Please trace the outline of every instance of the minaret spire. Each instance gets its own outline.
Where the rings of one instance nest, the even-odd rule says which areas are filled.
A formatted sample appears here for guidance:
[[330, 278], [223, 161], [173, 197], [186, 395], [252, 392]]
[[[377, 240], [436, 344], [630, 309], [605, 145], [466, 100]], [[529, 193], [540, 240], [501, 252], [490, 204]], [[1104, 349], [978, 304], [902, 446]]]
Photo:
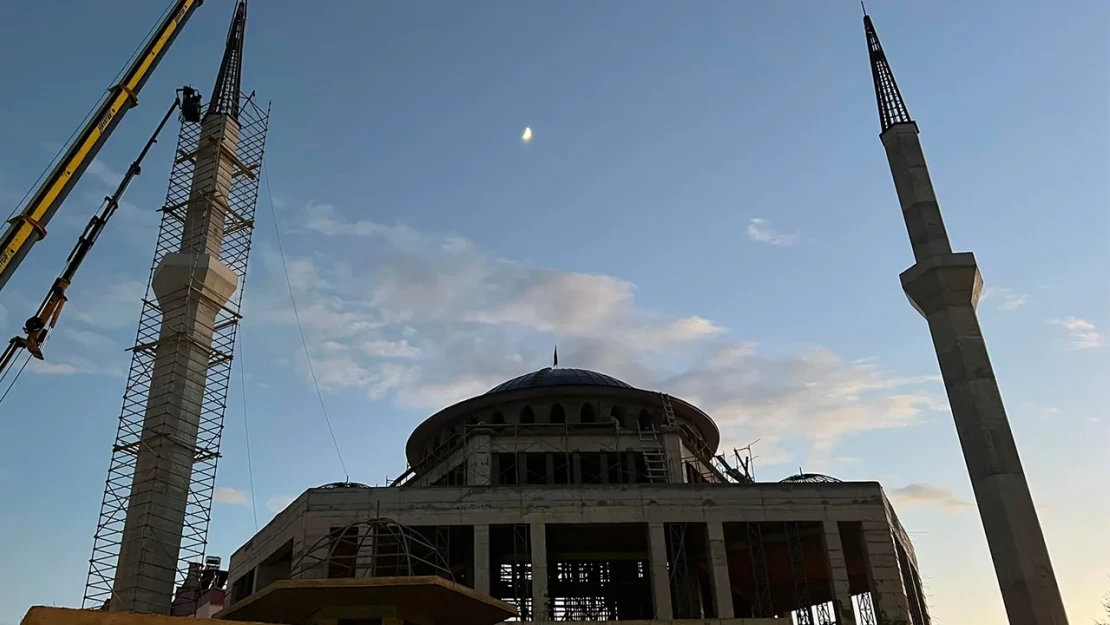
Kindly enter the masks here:
[[[902, 287], [914, 307], [927, 321], [965, 461], [1004, 602], [1011, 625], [1067, 625], [1067, 619], [1050, 558], [976, 312], [983, 282], [972, 252], [953, 253], [926, 165], [917, 126], [909, 116], [870, 18], [865, 13], [864, 22], [882, 130], [880, 138], [884, 145], [916, 263], [900, 275]], [[921, 601], [896, 593], [872, 591], [877, 597], [877, 609], [895, 622], [927, 622], [927, 608]]]
[[212, 93], [207, 115], [228, 115], [237, 120], [239, 116], [239, 107], [242, 63], [247, 11], [247, 0], [239, 0], [228, 32], [225, 48], [220, 67]]
[[894, 125], [901, 123], [913, 123], [898, 87], [870, 17], [864, 8], [864, 23], [869, 52], [871, 68], [882, 133]]

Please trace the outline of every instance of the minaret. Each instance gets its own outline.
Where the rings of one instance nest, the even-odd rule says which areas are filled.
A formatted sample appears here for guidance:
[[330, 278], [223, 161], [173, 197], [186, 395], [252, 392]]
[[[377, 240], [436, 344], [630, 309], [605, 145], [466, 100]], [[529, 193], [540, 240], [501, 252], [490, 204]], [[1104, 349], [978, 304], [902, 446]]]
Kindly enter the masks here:
[[193, 486], [195, 466], [210, 452], [197, 446], [207, 402], [206, 387], [212, 362], [223, 355], [213, 348], [213, 335], [219, 330], [217, 318], [237, 289], [238, 275], [220, 260], [234, 179], [241, 168], [236, 155], [239, 141], [240, 77], [247, 2], [238, 2], [210, 103], [200, 126], [196, 153], [177, 156], [192, 159], [194, 165], [187, 205], [162, 209], [184, 220], [178, 251], [164, 254], [154, 270], [151, 285], [162, 320], [156, 343], [136, 346], [154, 353], [139, 445], [134, 449], [134, 467], [110, 605], [111, 610], [169, 614], [188, 509], [199, 499]]
[[864, 21], [884, 145], [916, 261], [914, 265], [900, 275], [903, 288], [915, 309], [927, 320], [1009, 620], [1012, 625], [1066, 625], [1067, 619], [1044, 539], [975, 310], [983, 283], [972, 252], [953, 253], [929, 176], [916, 125], [910, 117], [869, 16]]

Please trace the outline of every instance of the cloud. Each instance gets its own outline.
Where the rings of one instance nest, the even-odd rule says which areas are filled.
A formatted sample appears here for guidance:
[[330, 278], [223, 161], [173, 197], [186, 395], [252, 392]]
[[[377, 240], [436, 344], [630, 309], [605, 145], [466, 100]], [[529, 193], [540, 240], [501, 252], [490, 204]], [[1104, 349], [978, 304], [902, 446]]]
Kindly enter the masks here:
[[295, 497], [283, 495], [279, 495], [268, 498], [266, 506], [269, 511], [274, 514], [278, 514], [292, 503], [295, 499]]
[[980, 297], [980, 304], [989, 301], [997, 302], [997, 309], [1008, 312], [1016, 310], [1028, 303], [1031, 295], [1024, 293], [1019, 293], [1009, 288], [1001, 287], [987, 287], [983, 291]]
[[363, 352], [372, 357], [387, 358], [414, 358], [420, 355], [420, 349], [414, 346], [410, 345], [408, 339], [403, 339], [399, 341], [369, 340], [360, 345]]
[[32, 358], [28, 361], [27, 370], [32, 373], [46, 375], [105, 375], [115, 377], [123, 377], [123, 371], [119, 366], [98, 362], [78, 356], [66, 356], [56, 357], [56, 354], [46, 354], [46, 360], [40, 360]]
[[789, 234], [781, 233], [775, 230], [766, 219], [760, 218], [752, 218], [749, 222], [747, 230], [748, 236], [751, 241], [781, 246], [788, 246], [796, 244], [801, 236], [797, 233]]
[[77, 343], [93, 351], [104, 352], [116, 349], [117, 345], [116, 341], [102, 334], [89, 330], [75, 329], [71, 327], [64, 327], [59, 329], [60, 334], [68, 339]]
[[213, 502], [220, 504], [250, 506], [251, 502], [248, 494], [242, 491], [228, 487], [216, 487], [213, 493]]
[[972, 503], [959, 499], [951, 489], [923, 483], [914, 483], [890, 491], [891, 496], [899, 506], [907, 508], [918, 506], [934, 506], [946, 511], [956, 511], [969, 509], [973, 507]]
[[123, 174], [118, 173], [113, 170], [103, 161], [98, 158], [94, 158], [89, 164], [85, 172], [106, 187], [117, 187], [123, 177]]
[[1102, 336], [1093, 323], [1073, 316], [1068, 316], [1061, 319], [1051, 319], [1050, 323], [1062, 327], [1070, 334], [1071, 340], [1071, 344], [1074, 349], [1089, 349], [1098, 347], [1102, 345]]
[[138, 319], [147, 285], [145, 281], [126, 279], [116, 276], [95, 287], [85, 286], [67, 307], [75, 318], [94, 328], [103, 329], [116, 329], [135, 326]]
[[[308, 204], [300, 221], [310, 225], [304, 244], [328, 253], [298, 255], [287, 249], [287, 260], [317, 380], [328, 392], [356, 391], [403, 408], [430, 411], [484, 392], [505, 380], [551, 364], [552, 347], [559, 344], [560, 365], [600, 370], [642, 388], [663, 390], [694, 402], [714, 417], [722, 429], [723, 450], [760, 438], [760, 463], [787, 462], [794, 454], [785, 447], [792, 439], [808, 442], [810, 453], [829, 458], [840, 437], [871, 430], [913, 426], [930, 411], [947, 411], [937, 376], [897, 376], [872, 359], [844, 359], [821, 345], [771, 357], [714, 320], [698, 315], [668, 315], [638, 302], [636, 285], [613, 275], [539, 268], [490, 254], [475, 243], [456, 237], [424, 234], [403, 226], [381, 227], [367, 220], [351, 221], [330, 205]], [[262, 267], [256, 273], [244, 307], [251, 322], [271, 326], [269, 345], [274, 362], [287, 358], [308, 382], [310, 377], [292, 315], [279, 255], [262, 246]], [[328, 238], [324, 246], [310, 240], [321, 235]], [[374, 237], [372, 246], [361, 238]]]

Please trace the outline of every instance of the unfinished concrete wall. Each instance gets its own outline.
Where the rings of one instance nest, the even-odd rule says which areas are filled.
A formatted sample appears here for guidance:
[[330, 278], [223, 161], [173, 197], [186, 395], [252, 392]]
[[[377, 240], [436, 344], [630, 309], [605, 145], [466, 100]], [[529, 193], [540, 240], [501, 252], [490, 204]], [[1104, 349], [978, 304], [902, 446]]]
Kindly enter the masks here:
[[[574, 556], [565, 543], [566, 527], [579, 533], [605, 536], [604, 526], [640, 527], [644, 536], [645, 584], [657, 620], [675, 617], [675, 608], [702, 619], [737, 617], [733, 597], [750, 591], [735, 586], [749, 583], [751, 563], [735, 564], [737, 546], [729, 545], [727, 527], [755, 523], [763, 526], [769, 542], [766, 556], [772, 571], [790, 567], [781, 533], [785, 523], [799, 526], [798, 545], [806, 554], [800, 563], [809, 580], [808, 596], [813, 603], [828, 602], [847, 624], [854, 595], [866, 594], [887, 623], [914, 623], [887, 505], [878, 483], [802, 484], [757, 484], [753, 485], [679, 484], [335, 489], [309, 491], [231, 557], [231, 582], [264, 572], [276, 553], [292, 541], [295, 550], [326, 536], [330, 529], [373, 516], [387, 517], [409, 526], [451, 525], [471, 528], [473, 586], [510, 602], [513, 598], [502, 568], [514, 550], [526, 559], [528, 580], [522, 593], [533, 621], [552, 616], [553, 610], [575, 605], [559, 575], [615, 575], [614, 563], [634, 555], [620, 556], [590, 548]], [[676, 560], [669, 530], [682, 523], [695, 538], [686, 552], [687, 594], [677, 598], [671, 571]], [[840, 543], [845, 526], [860, 538], [846, 547]], [[789, 589], [780, 579], [773, 594], [790, 602]], [[510, 527], [523, 527], [521, 545], [513, 545]], [[603, 588], [589, 597], [606, 597]], [[601, 615], [607, 607], [588, 608]]]

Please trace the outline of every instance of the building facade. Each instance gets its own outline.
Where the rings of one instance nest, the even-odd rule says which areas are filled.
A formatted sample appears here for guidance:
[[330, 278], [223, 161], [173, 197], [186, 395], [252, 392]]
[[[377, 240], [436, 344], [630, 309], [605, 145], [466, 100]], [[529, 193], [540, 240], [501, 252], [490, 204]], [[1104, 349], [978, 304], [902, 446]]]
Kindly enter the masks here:
[[[230, 606], [282, 579], [447, 573], [457, 582], [517, 606], [520, 621], [676, 623], [712, 619], [734, 624], [809, 623], [925, 625], [929, 620], [913, 548], [879, 484], [796, 476], [782, 482], [756, 482], [718, 455], [719, 433], [710, 416], [681, 399], [632, 387], [609, 376], [579, 369], [548, 368], [522, 376], [430, 416], [413, 431], [406, 448], [410, 468], [387, 488], [338, 483], [306, 491], [232, 556], [229, 569]], [[377, 529], [395, 523], [435, 550], [435, 556], [419, 556], [413, 543]], [[373, 563], [403, 551], [411, 564], [405, 571]]]

